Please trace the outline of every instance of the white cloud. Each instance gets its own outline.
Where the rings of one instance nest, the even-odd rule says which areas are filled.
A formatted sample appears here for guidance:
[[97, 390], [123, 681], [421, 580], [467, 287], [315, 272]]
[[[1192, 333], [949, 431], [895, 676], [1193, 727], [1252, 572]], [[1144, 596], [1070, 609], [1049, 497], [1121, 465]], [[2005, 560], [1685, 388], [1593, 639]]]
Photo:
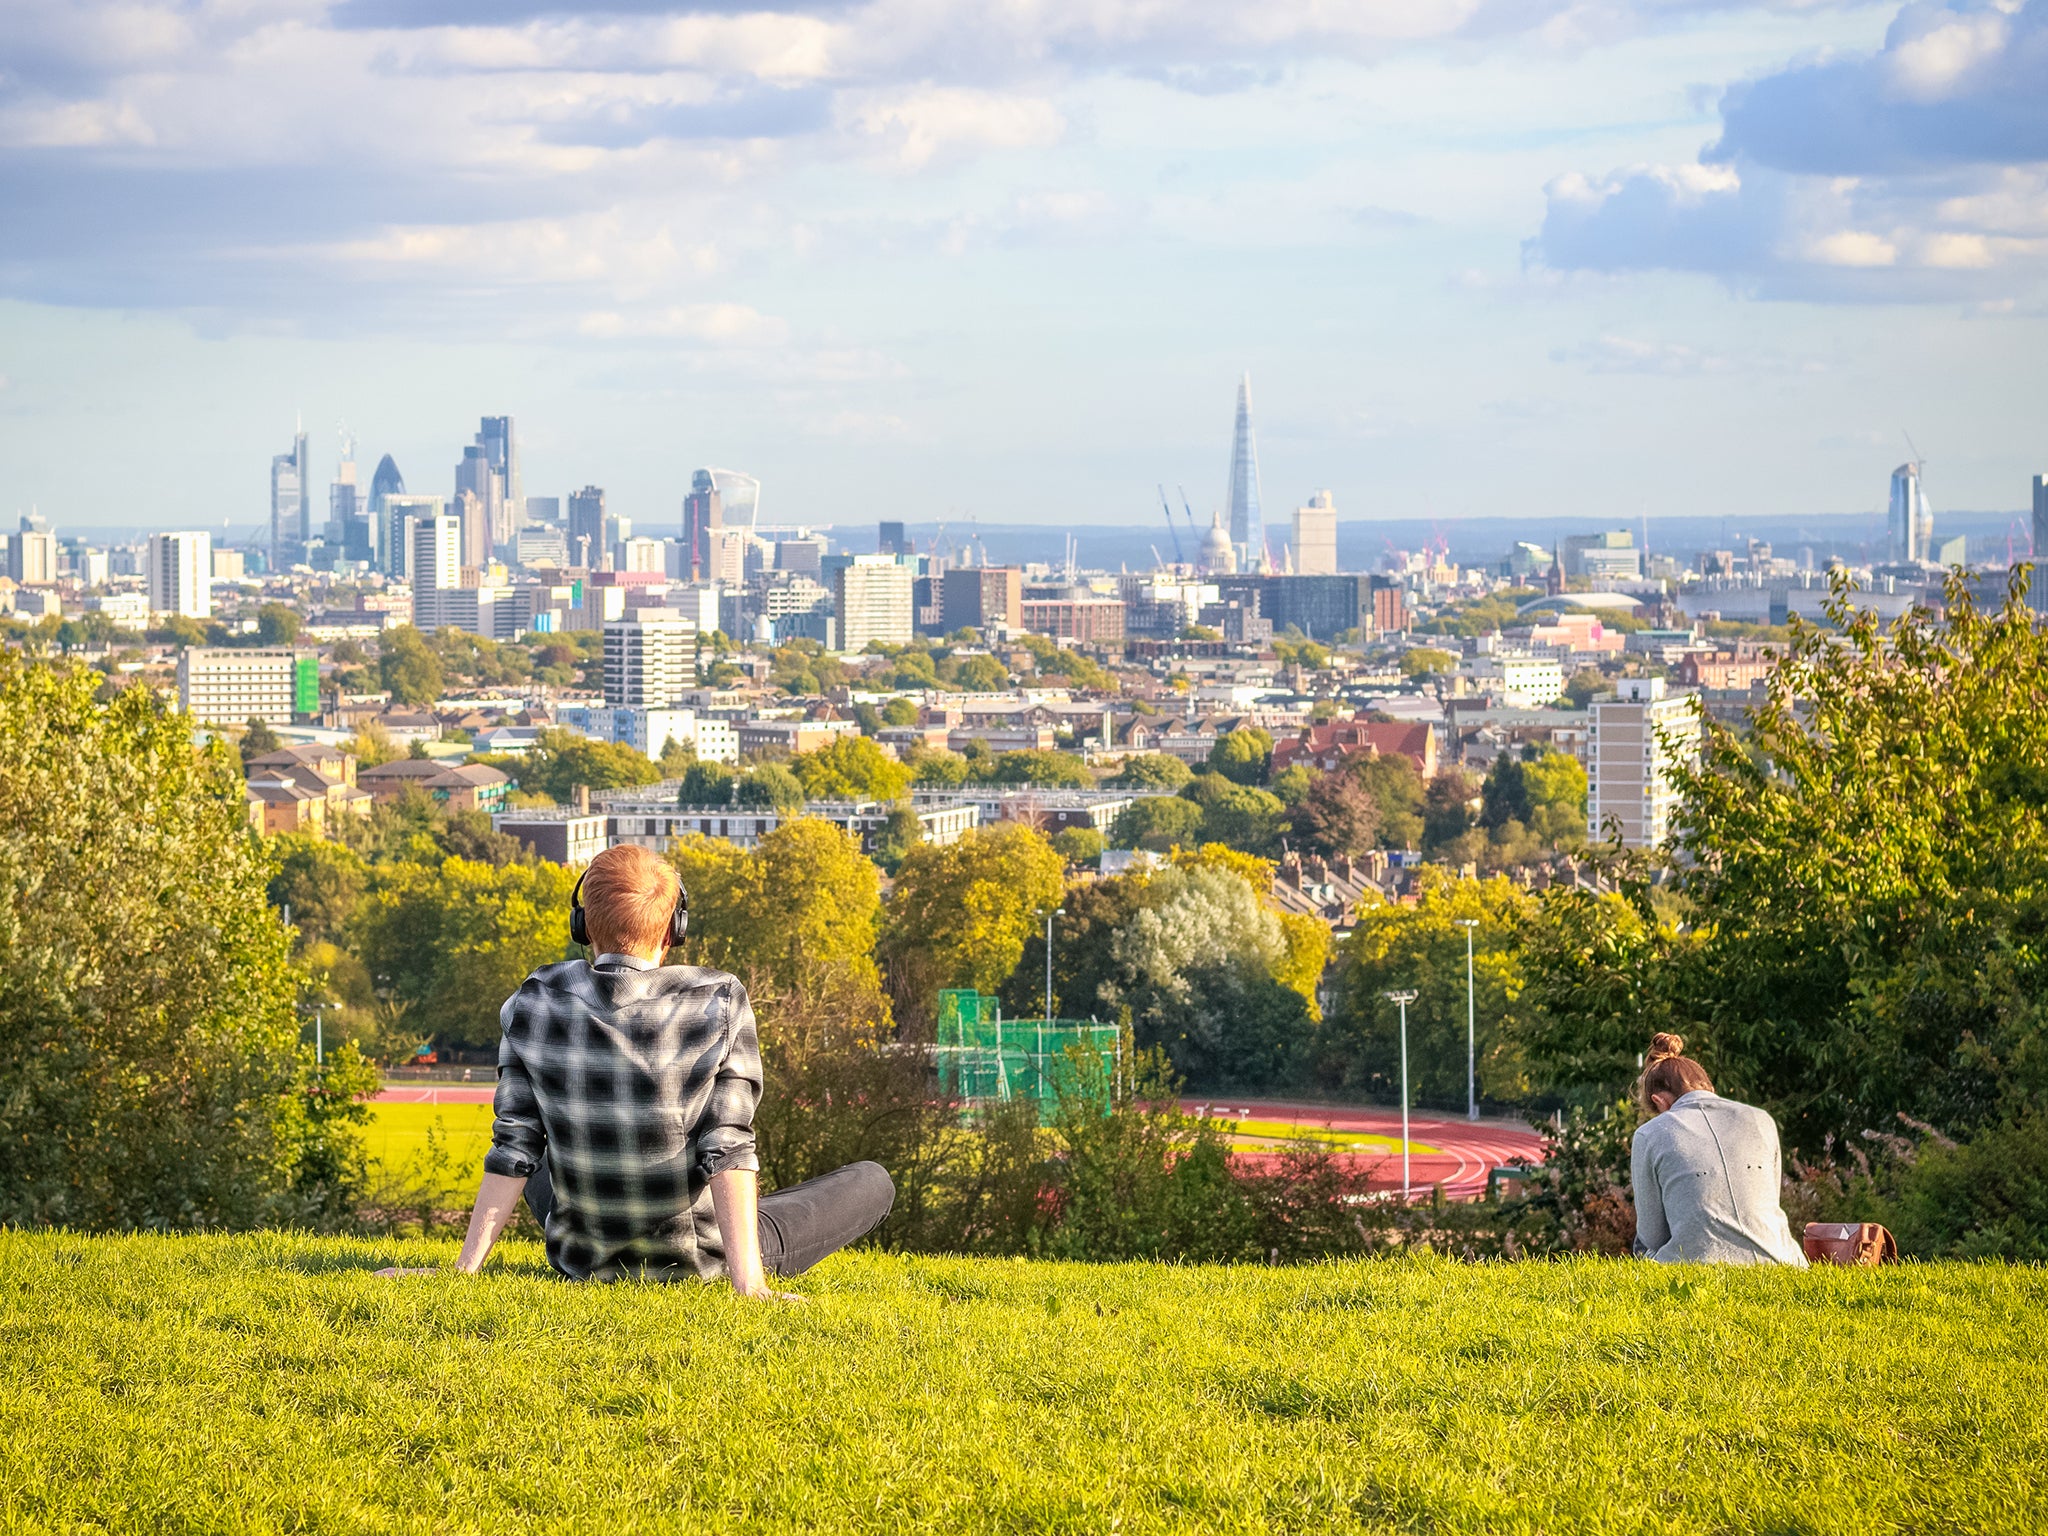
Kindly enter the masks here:
[[770, 347], [786, 344], [789, 332], [786, 322], [735, 302], [671, 306], [640, 312], [601, 311], [584, 314], [578, 328], [583, 336], [610, 339], [679, 339], [723, 346]]
[[941, 154], [976, 149], [1013, 149], [1048, 145], [1059, 139], [1065, 121], [1051, 102], [1040, 98], [950, 87], [939, 87], [854, 95], [844, 100], [840, 115], [841, 127], [857, 140], [869, 141], [900, 168], [919, 169]]

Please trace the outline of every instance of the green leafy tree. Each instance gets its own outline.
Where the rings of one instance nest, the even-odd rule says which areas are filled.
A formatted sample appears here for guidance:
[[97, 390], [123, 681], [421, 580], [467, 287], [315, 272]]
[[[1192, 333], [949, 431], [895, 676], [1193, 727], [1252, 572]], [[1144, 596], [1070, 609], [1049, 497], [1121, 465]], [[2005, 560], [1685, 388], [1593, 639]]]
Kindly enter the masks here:
[[1204, 808], [1178, 796], [1149, 796], [1136, 801], [1119, 814], [1111, 827], [1110, 844], [1120, 848], [1137, 848], [1164, 853], [1176, 846], [1191, 846], [1199, 840], [1204, 818]]
[[1212, 750], [1209, 759], [1210, 769], [1239, 784], [1256, 785], [1264, 780], [1272, 754], [1273, 740], [1269, 732], [1257, 727], [1240, 727], [1225, 734]]
[[1398, 1101], [1400, 1051], [1399, 1010], [1384, 994], [1400, 988], [1419, 994], [1408, 1006], [1409, 1079], [1415, 1103], [1462, 1110], [1467, 1096], [1468, 1009], [1465, 919], [1474, 920], [1472, 976], [1479, 1086], [1483, 1098], [1496, 1103], [1521, 1103], [1535, 1087], [1522, 1053], [1528, 1009], [1520, 951], [1523, 926], [1535, 914], [1536, 900], [1506, 879], [1457, 880], [1433, 865], [1423, 870], [1415, 905], [1379, 904], [1360, 909], [1357, 926], [1339, 949], [1332, 1008], [1323, 1030], [1316, 1074], [1323, 1087]]
[[974, 655], [958, 659], [953, 680], [961, 690], [969, 692], [998, 692], [1010, 686], [1010, 674], [1001, 662], [991, 655]]
[[262, 645], [271, 647], [288, 646], [296, 640], [303, 626], [302, 616], [292, 608], [280, 603], [264, 603], [257, 612], [258, 640]]
[[379, 721], [368, 719], [362, 722], [344, 749], [357, 759], [358, 770], [392, 761], [402, 755], [388, 730]]
[[912, 970], [933, 990], [942, 987], [971, 987], [990, 993], [1014, 971], [1039, 912], [1057, 907], [1064, 888], [1064, 862], [1045, 837], [1020, 823], [1007, 822], [972, 830], [950, 845], [923, 844], [910, 851], [898, 872], [889, 908], [885, 947], [892, 959]]
[[1177, 791], [1193, 777], [1193, 770], [1181, 759], [1164, 753], [1147, 753], [1129, 757], [1120, 765], [1118, 773], [1108, 782], [1115, 787], [1157, 789]]
[[444, 688], [444, 675], [441, 662], [418, 629], [407, 624], [389, 631], [382, 637], [378, 667], [382, 687], [391, 693], [395, 701], [415, 707], [429, 705], [439, 698]]
[[1272, 776], [1267, 788], [1290, 810], [1297, 809], [1308, 796], [1319, 777], [1317, 771], [1304, 764], [1296, 763]]
[[246, 765], [254, 758], [279, 750], [283, 743], [268, 722], [261, 717], [251, 716], [237, 745], [242, 762]]
[[525, 792], [545, 795], [557, 803], [569, 802], [579, 784], [595, 791], [629, 787], [658, 782], [662, 776], [660, 768], [643, 754], [626, 744], [595, 741], [565, 730], [543, 729], [534, 747], [522, 756], [493, 759], [494, 765], [511, 774]]
[[290, 913], [290, 924], [298, 930], [300, 944], [343, 941], [368, 884], [369, 868], [359, 853], [321, 837], [300, 833], [281, 833], [270, 841], [278, 865], [268, 884], [267, 895], [271, 906]]
[[739, 776], [737, 771], [724, 763], [701, 760], [692, 763], [682, 776], [678, 797], [678, 804], [693, 806], [714, 806], [730, 804]]
[[920, 787], [951, 788], [966, 784], [970, 770], [969, 762], [963, 755], [943, 749], [931, 749], [918, 752], [912, 757], [909, 764], [914, 776], [913, 782]]
[[791, 758], [789, 765], [808, 800], [876, 800], [893, 803], [908, 791], [913, 771], [866, 737], [840, 736], [820, 749]]
[[1358, 778], [1371, 795], [1380, 813], [1380, 846], [1395, 849], [1415, 849], [1421, 847], [1424, 831], [1423, 813], [1426, 790], [1420, 772], [1411, 758], [1400, 754], [1351, 757], [1344, 769]]
[[410, 1006], [407, 1023], [420, 1032], [447, 1043], [487, 1045], [498, 1040], [500, 1007], [534, 969], [568, 955], [568, 903], [575, 876], [568, 868], [546, 863], [489, 864], [452, 856], [435, 867], [408, 864], [380, 867], [356, 918], [357, 951], [376, 984]]
[[1262, 857], [1277, 851], [1286, 809], [1279, 798], [1262, 789], [1232, 781], [1220, 773], [1212, 772], [1197, 776], [1182, 792], [1182, 797], [1201, 807], [1200, 841], [1218, 843]]
[[1585, 709], [1593, 699], [1610, 688], [1610, 682], [1596, 667], [1585, 667], [1576, 671], [1566, 684], [1565, 697], [1571, 708]]
[[298, 1178], [307, 1161], [309, 1061], [301, 1057], [287, 934], [266, 902], [270, 850], [248, 833], [240, 764], [224, 745], [194, 752], [191, 718], [167, 709], [152, 689], [126, 688], [102, 702], [98, 672], [0, 654], [0, 906], [0, 1224], [92, 1229], [253, 1225], [313, 1219]]
[[1403, 653], [1400, 659], [1400, 669], [1403, 675], [1410, 678], [1436, 674], [1448, 674], [1456, 669], [1459, 657], [1448, 651], [1431, 647], [1414, 647]]
[[737, 782], [735, 802], [742, 806], [775, 810], [786, 815], [800, 813], [805, 803], [805, 793], [802, 783], [790, 769], [779, 763], [758, 764]]
[[1095, 779], [1081, 759], [1068, 753], [1052, 750], [1020, 749], [997, 754], [987, 776], [988, 782], [1050, 788], [1094, 788]]
[[1068, 865], [1085, 868], [1096, 865], [1106, 845], [1105, 835], [1091, 827], [1071, 827], [1054, 834], [1051, 840], [1054, 848]]
[[887, 701], [879, 714], [883, 726], [904, 727], [917, 724], [919, 717], [919, 708], [913, 700], [905, 697], [897, 697]]
[[1464, 851], [1456, 845], [1477, 823], [1473, 802], [1476, 798], [1472, 784], [1461, 769], [1452, 769], [1439, 774], [1430, 782], [1424, 798], [1422, 847], [1427, 853], [1454, 854]]

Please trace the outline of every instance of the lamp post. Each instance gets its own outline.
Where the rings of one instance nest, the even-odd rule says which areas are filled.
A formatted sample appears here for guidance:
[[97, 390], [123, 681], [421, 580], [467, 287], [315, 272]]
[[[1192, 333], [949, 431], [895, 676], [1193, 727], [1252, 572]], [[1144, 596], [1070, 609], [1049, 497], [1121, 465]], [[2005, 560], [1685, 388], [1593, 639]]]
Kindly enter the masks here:
[[1459, 919], [1456, 924], [1466, 929], [1467, 941], [1468, 1017], [1468, 1121], [1476, 1121], [1479, 1116], [1476, 1094], [1476, 1007], [1474, 986], [1473, 955], [1474, 932], [1478, 924], [1478, 919]]
[[1065, 912], [1065, 908], [1039, 909], [1046, 919], [1046, 950], [1043, 1017], [1048, 1020], [1052, 1018], [1053, 919]]
[[1413, 990], [1388, 991], [1384, 995], [1400, 1007], [1400, 1036], [1403, 1197], [1405, 1205], [1409, 1200], [1411, 1188], [1410, 1161], [1408, 1062], [1406, 1008], [1419, 995]]

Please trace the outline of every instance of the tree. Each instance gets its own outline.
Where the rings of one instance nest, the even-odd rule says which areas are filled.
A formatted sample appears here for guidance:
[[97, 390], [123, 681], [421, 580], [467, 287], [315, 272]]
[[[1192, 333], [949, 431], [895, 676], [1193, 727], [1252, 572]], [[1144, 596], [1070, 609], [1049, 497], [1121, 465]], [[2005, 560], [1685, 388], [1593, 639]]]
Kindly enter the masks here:
[[1071, 827], [1056, 833], [1051, 839], [1053, 847], [1070, 866], [1087, 867], [1097, 864], [1106, 845], [1103, 834], [1091, 827]]
[[1424, 834], [1423, 810], [1426, 787], [1413, 760], [1402, 753], [1379, 756], [1356, 756], [1348, 760], [1344, 769], [1358, 778], [1371, 795], [1381, 814], [1380, 845], [1396, 849], [1418, 849]]
[[1585, 841], [1588, 779], [1584, 765], [1574, 755], [1552, 750], [1522, 765], [1522, 777], [1529, 803], [1529, 828], [1553, 847], [1569, 847]]
[[1193, 777], [1193, 771], [1182, 759], [1163, 753], [1145, 753], [1126, 758], [1109, 783], [1116, 787], [1177, 791]]
[[696, 750], [693, 742], [682, 742], [670, 736], [663, 744], [657, 760], [658, 768], [663, 780], [683, 778], [697, 760]]
[[1269, 732], [1257, 727], [1240, 727], [1225, 734], [1215, 745], [1208, 759], [1210, 768], [1239, 784], [1256, 785], [1265, 778], [1273, 747], [1273, 740]]
[[965, 692], [998, 692], [1010, 686], [1010, 674], [1001, 662], [991, 655], [972, 655], [958, 659], [953, 681]]
[[1433, 674], [1447, 674], [1455, 670], [1459, 658], [1451, 652], [1431, 647], [1414, 647], [1403, 653], [1400, 659], [1400, 669], [1403, 675], [1410, 678]]
[[1294, 808], [1290, 820], [1294, 834], [1310, 849], [1333, 857], [1359, 855], [1372, 848], [1380, 826], [1380, 810], [1358, 775], [1340, 769], [1317, 776], [1299, 805]]
[[1303, 763], [1296, 763], [1272, 776], [1267, 788], [1290, 810], [1299, 807], [1314, 786], [1319, 776], [1316, 770]]
[[873, 952], [880, 918], [880, 876], [855, 839], [831, 822], [800, 817], [774, 828], [750, 851], [705, 838], [685, 838], [669, 854], [690, 896], [692, 914], [688, 953], [691, 961], [727, 970], [770, 996], [794, 996], [815, 987], [818, 976], [829, 973], [854, 986], [886, 1018]]
[[916, 725], [919, 718], [919, 708], [913, 700], [905, 697], [898, 697], [888, 700], [881, 710], [880, 718], [884, 726], [903, 727]]
[[281, 833], [270, 841], [278, 865], [267, 886], [267, 899], [274, 908], [289, 909], [291, 925], [298, 930], [300, 943], [342, 942], [368, 884], [369, 869], [359, 854], [327, 839], [303, 833]]
[[279, 750], [283, 743], [267, 721], [258, 716], [251, 716], [238, 745], [239, 756], [245, 765], [254, 758]]
[[568, 955], [568, 903], [575, 875], [563, 866], [537, 862], [494, 865], [451, 856], [436, 866], [405, 864], [378, 867], [356, 922], [357, 951], [375, 981], [412, 1007], [407, 1020], [421, 1032], [445, 1042], [484, 1046], [498, 1040], [500, 1007], [534, 969]]
[[1315, 1068], [1317, 1079], [1329, 1091], [1360, 1091], [1398, 1102], [1400, 1054], [1399, 1009], [1384, 996], [1391, 989], [1411, 989], [1419, 995], [1408, 1006], [1409, 1072], [1414, 1102], [1462, 1110], [1467, 1094], [1467, 1036], [1466, 935], [1458, 920], [1475, 919], [1473, 972], [1480, 1092], [1494, 1102], [1519, 1103], [1533, 1090], [1523, 1053], [1525, 1034], [1524, 980], [1519, 952], [1523, 926], [1536, 914], [1535, 900], [1505, 879], [1457, 880], [1435, 865], [1422, 870], [1415, 905], [1378, 904], [1360, 909], [1357, 926], [1340, 948], [1330, 1011]]
[[1082, 760], [1070, 754], [1054, 750], [1019, 749], [997, 754], [986, 778], [988, 782], [1050, 788], [1093, 788], [1095, 780]]
[[677, 803], [686, 806], [722, 806], [731, 803], [739, 776], [736, 770], [723, 763], [705, 760], [700, 760], [692, 763], [682, 776]]
[[943, 749], [929, 749], [915, 752], [909, 763], [914, 776], [913, 781], [918, 787], [956, 788], [965, 783], [969, 773], [969, 763], [963, 755]]
[[1424, 802], [1422, 845], [1425, 851], [1441, 851], [1453, 844], [1473, 827], [1475, 821], [1472, 804], [1474, 798], [1472, 786], [1463, 770], [1454, 768], [1438, 774], [1429, 784]]
[[366, 719], [360, 724], [344, 750], [356, 757], [358, 769], [376, 766], [396, 759], [401, 753], [386, 727], [376, 719]]
[[300, 614], [290, 607], [280, 603], [270, 602], [262, 605], [257, 612], [258, 636], [259, 643], [268, 647], [290, 646], [296, 639], [304, 625]]
[[382, 637], [379, 660], [379, 674], [383, 688], [391, 693], [395, 701], [418, 707], [432, 704], [443, 692], [444, 678], [441, 663], [417, 628], [407, 625], [390, 630]]
[[90, 1229], [253, 1225], [314, 1219], [308, 1185], [309, 1095], [320, 1083], [301, 1051], [287, 935], [267, 904], [270, 848], [247, 832], [244, 782], [234, 754], [223, 745], [194, 751], [191, 718], [168, 709], [151, 688], [127, 688], [102, 701], [97, 671], [0, 655], [0, 919], [0, 1223]]
[[1233, 782], [1220, 773], [1212, 772], [1197, 776], [1182, 792], [1183, 797], [1202, 807], [1201, 841], [1225, 844], [1259, 857], [1276, 851], [1285, 808], [1279, 798], [1259, 788]]
[[1609, 689], [1608, 680], [1596, 667], [1584, 667], [1575, 672], [1566, 684], [1565, 697], [1572, 708], [1585, 709], [1591, 700]]
[[1477, 823], [1489, 831], [1497, 831], [1511, 820], [1526, 824], [1531, 817], [1531, 801], [1522, 764], [1506, 753], [1501, 753], [1495, 760], [1485, 777], [1481, 792], [1481, 809]]
[[914, 807], [906, 802], [897, 804], [891, 809], [873, 850], [874, 861], [887, 873], [894, 873], [912, 848], [917, 846], [923, 841], [923, 826]]
[[786, 815], [800, 814], [805, 802], [805, 793], [801, 782], [790, 769], [779, 763], [770, 762], [757, 765], [738, 781], [735, 794], [735, 802], [742, 806], [775, 810]]
[[629, 745], [593, 740], [562, 729], [543, 729], [534, 745], [524, 756], [493, 759], [494, 764], [514, 776], [523, 792], [543, 794], [559, 804], [571, 801], [578, 786], [603, 791], [659, 782], [662, 772], [650, 759]]
[[1064, 862], [1041, 834], [1017, 822], [975, 829], [949, 845], [924, 844], [910, 851], [898, 872], [889, 908], [886, 947], [892, 959], [908, 963], [934, 987], [969, 987], [991, 993], [1015, 969], [1038, 913], [1057, 907], [1064, 890]]
[[1198, 840], [1204, 817], [1202, 808], [1179, 796], [1149, 796], [1135, 801], [1118, 815], [1111, 828], [1110, 843], [1118, 848], [1140, 848], [1164, 853], [1177, 845], [1192, 844]]
[[801, 786], [805, 800], [873, 800], [892, 803], [907, 793], [913, 772], [867, 737], [841, 736], [821, 748], [792, 758], [788, 766]]

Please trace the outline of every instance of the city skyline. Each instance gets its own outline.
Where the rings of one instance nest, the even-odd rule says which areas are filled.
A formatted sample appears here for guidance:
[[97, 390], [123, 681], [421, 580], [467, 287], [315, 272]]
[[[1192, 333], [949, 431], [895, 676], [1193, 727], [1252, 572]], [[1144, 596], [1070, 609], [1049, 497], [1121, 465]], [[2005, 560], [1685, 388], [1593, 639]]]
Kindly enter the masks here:
[[[771, 485], [777, 520], [1143, 524], [1157, 483], [1187, 486], [1199, 522], [1229, 510], [1228, 391], [1257, 373], [1262, 496], [1281, 516], [1327, 487], [1347, 522], [1366, 517], [1711, 515], [1729, 481], [1691, 468], [1740, 457], [1745, 514], [1884, 514], [1884, 476], [1919, 442], [1935, 508], [2020, 509], [2048, 454], [2030, 407], [2042, 397], [2048, 109], [2024, 68], [2048, 31], [2048, 5], [1530, 7], [1508, 12], [1270, 6], [1256, 29], [1230, 12], [1029, 11], [999, 22], [888, 1], [748, 16], [660, 5], [598, 16], [537, 2], [398, 7], [368, 0], [241, 13], [27, 1], [0, 23], [0, 181], [16, 214], [0, 237], [0, 513], [37, 507], [67, 527], [255, 525], [269, 514], [261, 468], [306, 424], [350, 421], [370, 463], [387, 454], [433, 494], [485, 411], [517, 419], [525, 492], [553, 496], [596, 483], [634, 526], [674, 526], [697, 465], [742, 464]], [[311, 426], [313, 473], [300, 510], [317, 523], [336, 454], [328, 428]]]

